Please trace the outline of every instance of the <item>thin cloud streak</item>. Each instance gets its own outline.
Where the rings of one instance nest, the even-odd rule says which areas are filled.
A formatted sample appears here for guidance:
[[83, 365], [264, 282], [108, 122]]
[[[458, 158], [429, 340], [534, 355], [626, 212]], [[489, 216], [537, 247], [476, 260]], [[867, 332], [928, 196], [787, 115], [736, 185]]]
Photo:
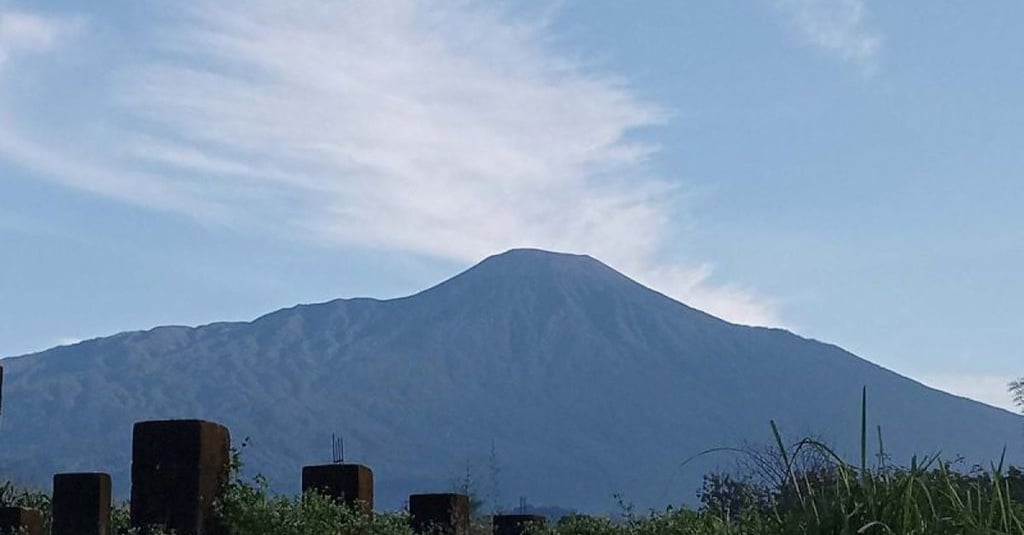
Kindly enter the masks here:
[[867, 7], [864, 0], [774, 0], [775, 7], [784, 14], [804, 42], [838, 58], [859, 65], [865, 74], [873, 74], [877, 68], [877, 57], [882, 47], [883, 40], [880, 34], [869, 27], [866, 22]]
[[742, 289], [711, 285], [709, 269], [699, 263], [692, 266], [662, 263], [673, 233], [671, 201], [679, 186], [651, 175], [647, 163], [658, 147], [636, 141], [633, 132], [667, 121], [667, 112], [637, 98], [624, 81], [568, 59], [552, 46], [544, 19], [517, 19], [498, 9], [473, 3], [440, 6], [416, 1], [374, 2], [323, 2], [310, 0], [297, 2], [200, 2], [187, 5], [174, 27], [162, 28], [161, 52], [149, 61], [121, 68], [109, 87], [110, 105], [123, 115], [115, 127], [80, 135], [81, 154], [59, 154], [32, 140], [30, 128], [0, 130], [0, 152], [60, 183], [124, 201], [291, 238], [409, 252], [468, 262], [506, 248], [526, 246], [589, 253], [689, 304], [734, 321], [758, 324], [778, 324], [773, 304]]
[[1015, 412], [1019, 410], [1014, 406], [1011, 396], [1008, 391], [1008, 385], [1013, 376], [965, 374], [925, 374], [916, 377], [925, 384], [950, 393]]
[[41, 16], [25, 12], [10, 10], [0, 10], [0, 67], [14, 54], [21, 52], [36, 52], [46, 50], [52, 46], [60, 34], [65, 33], [76, 26], [77, 22], [71, 19]]

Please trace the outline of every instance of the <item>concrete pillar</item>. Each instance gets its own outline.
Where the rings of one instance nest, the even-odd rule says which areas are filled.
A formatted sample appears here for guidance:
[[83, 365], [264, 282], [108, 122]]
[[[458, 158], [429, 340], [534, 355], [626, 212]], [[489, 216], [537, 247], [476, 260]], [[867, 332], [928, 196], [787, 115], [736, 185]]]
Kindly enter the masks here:
[[329, 464], [302, 467], [302, 492], [315, 491], [330, 497], [350, 507], [358, 508], [368, 515], [373, 509], [374, 490], [373, 485], [373, 472], [369, 467], [357, 464]]
[[133, 527], [142, 528], [158, 524], [174, 530], [179, 535], [210, 535], [218, 532], [213, 516], [213, 505], [227, 481], [230, 461], [230, 435], [227, 428], [216, 423], [199, 420], [165, 420], [140, 422], [134, 425], [132, 453], [131, 523]]
[[5, 534], [11, 533], [29, 535], [42, 535], [42, 515], [38, 510], [15, 507], [4, 507], [0, 509], [0, 533]]
[[493, 516], [492, 521], [494, 535], [524, 535], [528, 529], [532, 527], [541, 528], [545, 526], [547, 518], [541, 515], [517, 514], [503, 514]]
[[409, 496], [409, 509], [411, 526], [416, 533], [436, 533], [448, 535], [469, 535], [469, 499], [466, 494], [448, 494], [418, 494]]
[[104, 473], [66, 473], [53, 476], [52, 515], [51, 535], [110, 535], [111, 503], [111, 477]]

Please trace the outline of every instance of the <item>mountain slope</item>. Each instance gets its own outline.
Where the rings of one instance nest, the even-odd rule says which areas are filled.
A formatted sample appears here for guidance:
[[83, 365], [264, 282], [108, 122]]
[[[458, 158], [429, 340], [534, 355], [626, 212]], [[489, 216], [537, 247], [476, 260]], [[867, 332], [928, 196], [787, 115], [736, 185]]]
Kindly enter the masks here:
[[329, 460], [329, 434], [342, 433], [350, 457], [374, 466], [380, 505], [397, 506], [409, 492], [446, 490], [471, 462], [477, 479], [486, 479], [486, 458], [494, 445], [505, 503], [525, 494], [533, 503], [553, 503], [590, 509], [609, 509], [616, 491], [644, 506], [691, 500], [702, 469], [731, 462], [719, 457], [679, 470], [679, 461], [706, 448], [765, 438], [769, 419], [775, 419], [792, 435], [815, 433], [843, 447], [857, 442], [860, 386], [868, 386], [872, 424], [882, 424], [888, 449], [899, 459], [913, 453], [940, 450], [983, 461], [998, 456], [1004, 444], [1019, 462], [1023, 419], [1008, 412], [933, 390], [830, 346], [780, 330], [735, 326], [648, 290], [590, 257], [515, 249], [490, 258], [458, 276], [414, 296], [394, 300], [350, 299], [283, 309], [248, 323], [219, 323], [196, 328], [166, 327], [112, 336], [4, 361], [9, 385], [0, 442], [0, 471], [44, 483], [53, 471], [100, 469], [112, 472], [120, 492], [126, 491], [131, 424], [138, 419], [199, 416], [228, 424], [236, 440], [251, 438], [245, 457], [251, 470], [263, 472], [282, 490], [296, 490], [301, 465]]

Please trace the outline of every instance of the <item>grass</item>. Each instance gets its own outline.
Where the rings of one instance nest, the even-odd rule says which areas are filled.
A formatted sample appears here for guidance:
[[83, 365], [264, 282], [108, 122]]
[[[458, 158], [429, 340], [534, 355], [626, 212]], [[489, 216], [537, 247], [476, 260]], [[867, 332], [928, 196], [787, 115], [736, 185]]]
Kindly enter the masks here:
[[[854, 465], [847, 462], [827, 445], [814, 439], [803, 439], [787, 449], [775, 421], [771, 425], [779, 458], [784, 466], [785, 480], [774, 489], [751, 484], [743, 491], [761, 499], [740, 501], [747, 506], [737, 514], [724, 514], [720, 508], [705, 506], [699, 513], [715, 513], [727, 522], [720, 530], [705, 533], [828, 534], [889, 533], [894, 534], [953, 534], [976, 533], [1024, 535], [1024, 475], [1016, 468], [1004, 469], [1005, 450], [1001, 460], [984, 470], [976, 468], [966, 474], [952, 469], [953, 464], [942, 459], [938, 454], [920, 459], [914, 456], [907, 467], [886, 466], [884, 447], [880, 438], [877, 452], [878, 466], [869, 468], [868, 457], [866, 391], [862, 395], [859, 463]], [[797, 470], [798, 460], [809, 451], [825, 461], [807, 469]]]
[[[866, 392], [862, 394], [859, 456], [855, 465], [846, 461], [825, 443], [808, 437], [788, 446], [774, 420], [770, 423], [775, 444], [766, 451], [738, 450], [751, 457], [756, 469], [746, 475], [708, 474], [700, 494], [701, 504], [697, 509], [677, 508], [639, 514], [625, 504], [618, 518], [571, 516], [532, 531], [541, 535], [705, 535], [980, 534], [1024, 535], [1024, 474], [1017, 468], [1004, 466], [1004, 458], [983, 469], [956, 470], [957, 463], [943, 460], [939, 455], [911, 458], [907, 467], [888, 464], [881, 437], [877, 443], [876, 466], [868, 465]], [[367, 516], [345, 508], [321, 495], [275, 496], [263, 478], [244, 481], [234, 475], [218, 505], [219, 518], [226, 535], [412, 535], [406, 512], [385, 512]], [[0, 486], [0, 502], [49, 510], [49, 499], [44, 493], [16, 492], [9, 486]], [[131, 534], [126, 505], [114, 508], [114, 534]], [[473, 533], [489, 533], [488, 517], [474, 519]], [[236, 457], [231, 470], [237, 475], [240, 463]]]

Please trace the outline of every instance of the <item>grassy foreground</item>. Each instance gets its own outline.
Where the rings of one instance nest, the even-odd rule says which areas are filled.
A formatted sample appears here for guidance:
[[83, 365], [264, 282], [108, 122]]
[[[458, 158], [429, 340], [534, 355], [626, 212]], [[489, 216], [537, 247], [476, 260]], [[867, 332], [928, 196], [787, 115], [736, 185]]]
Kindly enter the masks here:
[[[700, 495], [701, 506], [696, 509], [676, 509], [638, 514], [626, 506], [618, 519], [572, 515], [534, 532], [556, 535], [608, 534], [710, 534], [1003, 534], [1024, 535], [1024, 474], [1016, 468], [1003, 469], [997, 466], [967, 474], [955, 471], [935, 457], [911, 462], [910, 467], [857, 468], [830, 456], [830, 464], [810, 470], [795, 470], [800, 449], [824, 447], [806, 440], [785, 452], [782, 466], [789, 472], [782, 485], [774, 488], [766, 483], [719, 474], [708, 475]], [[351, 534], [412, 535], [405, 512], [378, 513], [367, 518], [320, 495], [289, 496], [273, 495], [262, 478], [244, 482], [236, 478], [230, 483], [218, 510], [226, 533], [233, 535], [334, 535]], [[49, 497], [39, 492], [15, 492], [8, 488], [3, 500], [10, 504], [36, 507], [48, 512]], [[114, 533], [129, 534], [127, 507], [122, 503], [114, 512]], [[487, 516], [474, 520], [475, 533], [489, 533]]]
[[[639, 514], [625, 504], [617, 518], [581, 516], [568, 516], [531, 533], [557, 535], [649, 535], [662, 534], [750, 535], [829, 534], [987, 534], [1024, 535], [1024, 472], [1015, 467], [1004, 467], [1002, 461], [988, 467], [954, 470], [953, 465], [936, 456], [911, 459], [908, 466], [888, 465], [882, 444], [878, 444], [873, 467], [868, 465], [866, 402], [863, 398], [859, 463], [851, 465], [818, 440], [805, 439], [787, 447], [773, 421], [774, 444], [764, 449], [734, 450], [751, 461], [735, 474], [706, 474], [697, 509], [675, 508]], [[216, 510], [225, 535], [412, 535], [406, 512], [381, 512], [368, 517], [338, 505], [327, 497], [311, 493], [300, 496], [274, 495], [265, 479], [242, 480], [238, 475], [240, 463], [236, 452], [231, 479]], [[41, 492], [16, 491], [9, 485], [0, 485], [0, 504], [33, 507], [42, 510], [48, 521], [49, 497]], [[126, 504], [119, 504], [113, 514], [113, 532], [118, 535], [132, 534]], [[473, 533], [490, 533], [489, 517], [474, 518]]]

